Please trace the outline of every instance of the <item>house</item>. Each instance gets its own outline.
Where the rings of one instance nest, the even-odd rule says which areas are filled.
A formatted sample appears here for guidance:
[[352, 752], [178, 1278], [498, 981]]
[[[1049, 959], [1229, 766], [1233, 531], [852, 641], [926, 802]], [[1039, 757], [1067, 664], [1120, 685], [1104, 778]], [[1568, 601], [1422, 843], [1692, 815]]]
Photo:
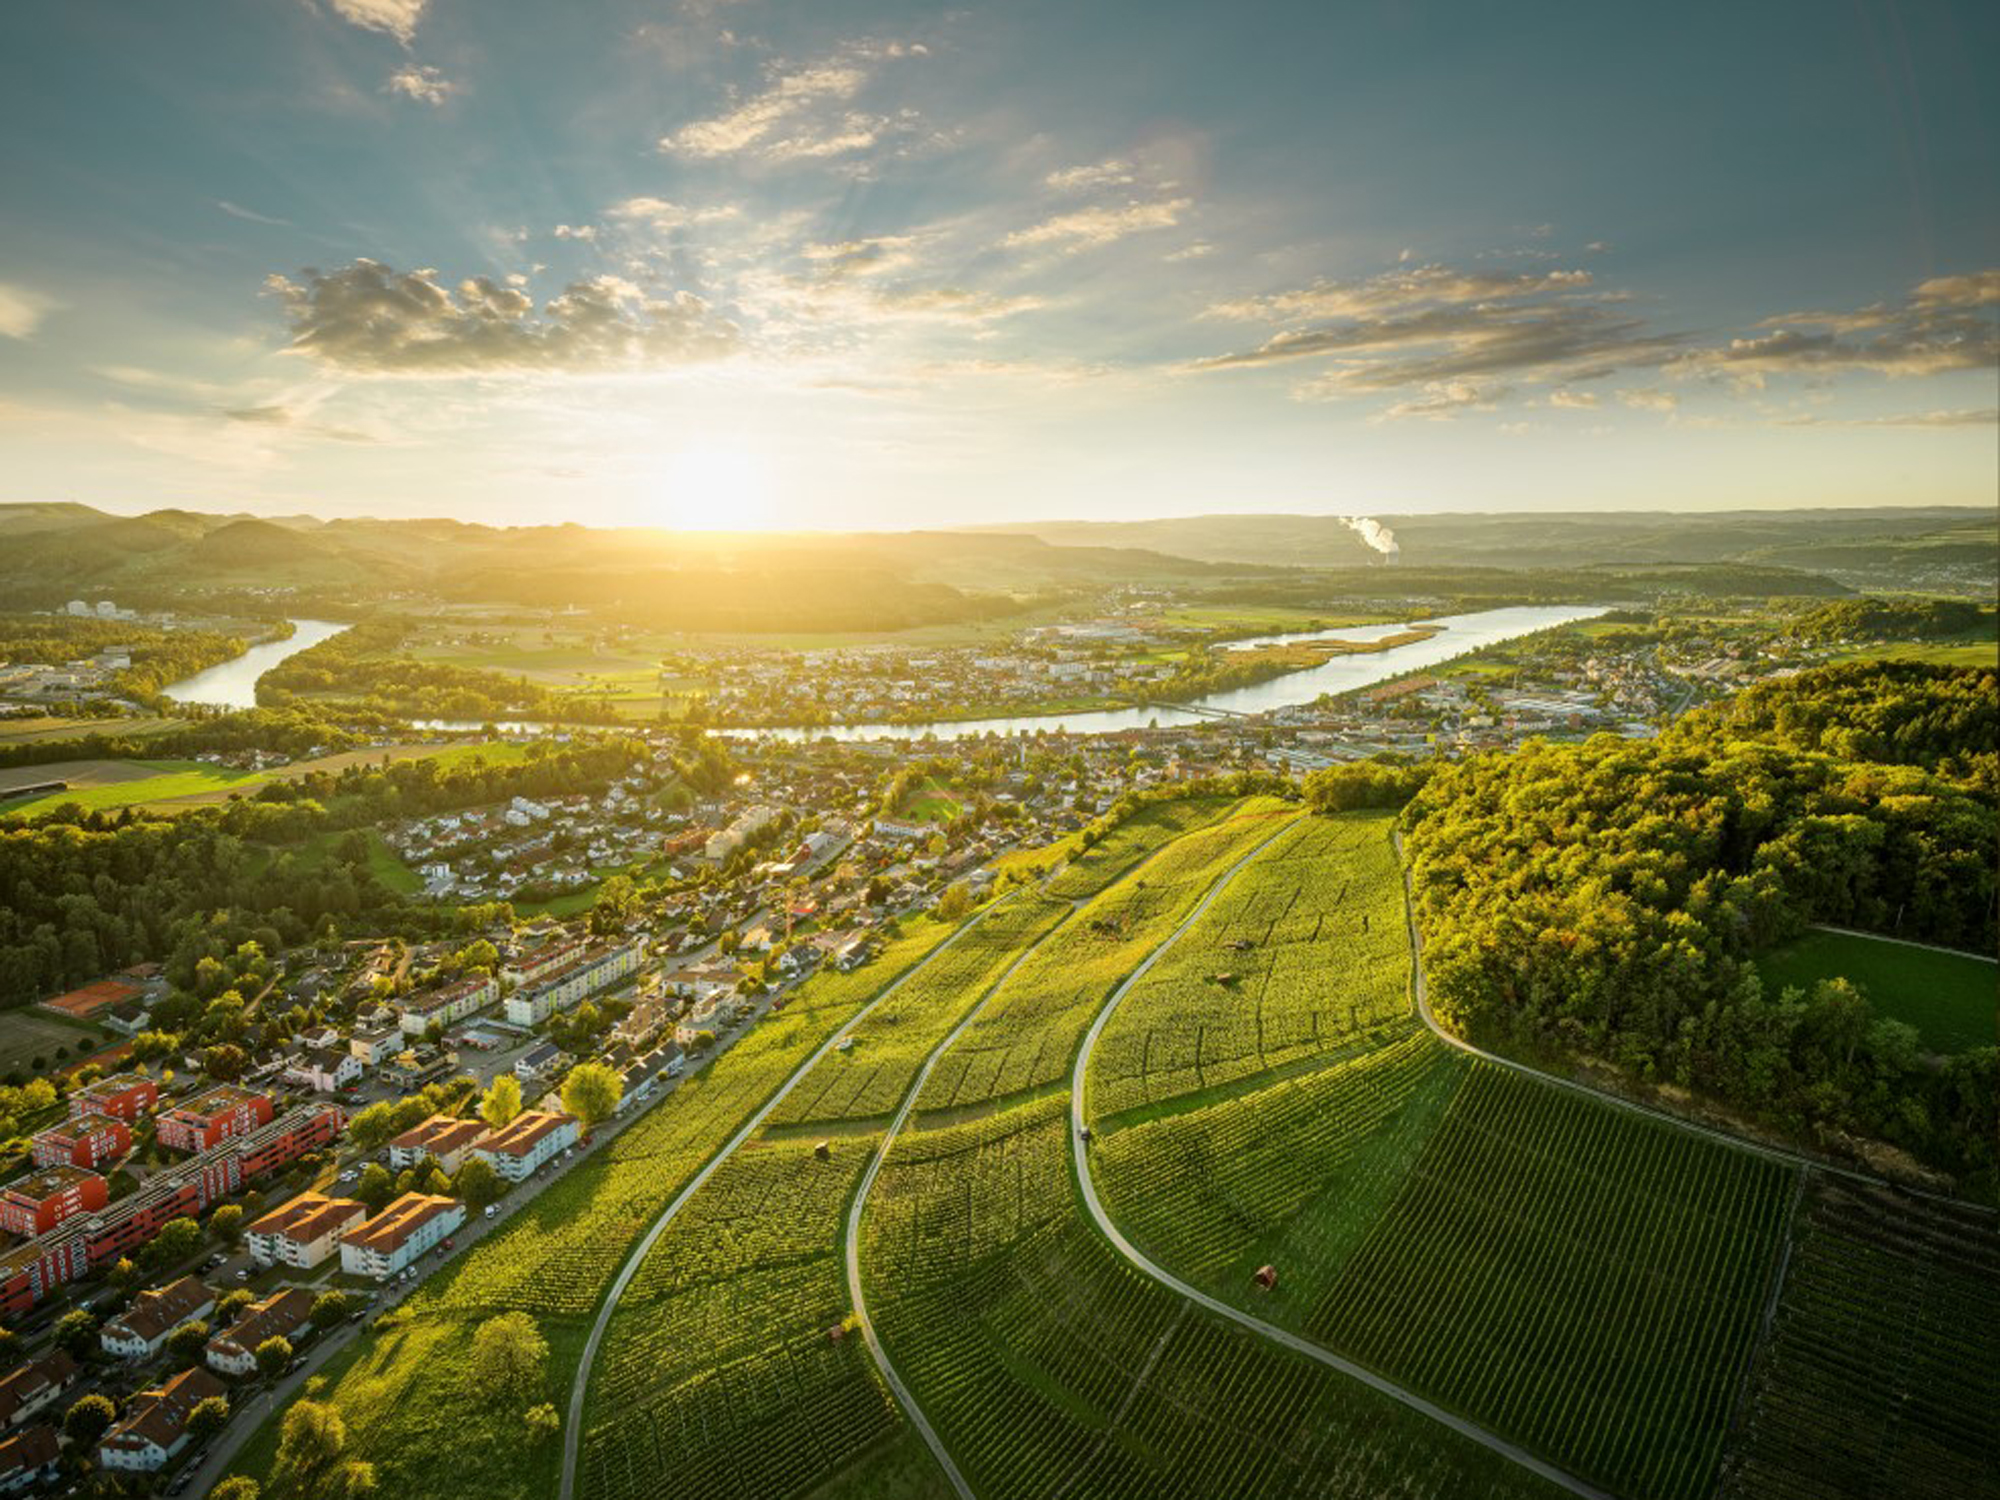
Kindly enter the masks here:
[[690, 966], [667, 975], [663, 982], [664, 988], [671, 994], [701, 1002], [734, 992], [741, 980], [741, 973], [731, 964], [717, 962]]
[[346, 1231], [366, 1217], [366, 1207], [358, 1201], [306, 1192], [251, 1222], [245, 1230], [246, 1244], [254, 1261], [263, 1266], [282, 1264], [305, 1270], [314, 1269], [334, 1253]]
[[734, 1009], [725, 997], [713, 997], [699, 1002], [675, 1025], [675, 1042], [683, 1049], [691, 1047], [703, 1031], [714, 1031], [729, 1024], [734, 1016]]
[[228, 1329], [210, 1339], [204, 1349], [207, 1366], [221, 1374], [241, 1377], [256, 1372], [255, 1349], [274, 1336], [296, 1342], [310, 1327], [310, 1314], [317, 1295], [307, 1288], [290, 1287], [249, 1305]]
[[544, 1042], [533, 1048], [516, 1061], [513, 1071], [524, 1082], [537, 1080], [545, 1076], [556, 1067], [563, 1054], [554, 1043]]
[[99, 1446], [99, 1460], [104, 1468], [137, 1472], [156, 1472], [180, 1452], [188, 1440], [186, 1429], [191, 1412], [203, 1401], [215, 1397], [226, 1397], [226, 1387], [206, 1370], [196, 1366], [177, 1375], [163, 1385], [137, 1394], [129, 1403], [125, 1417], [108, 1431]]
[[405, 1040], [398, 1024], [388, 1023], [357, 1027], [349, 1039], [349, 1052], [365, 1066], [374, 1068], [403, 1049]]
[[460, 1119], [435, 1114], [418, 1125], [391, 1140], [388, 1147], [391, 1166], [399, 1172], [427, 1160], [433, 1161], [448, 1175], [456, 1175], [468, 1149], [487, 1132], [483, 1122], [475, 1119]]
[[432, 1024], [448, 1026], [475, 1013], [498, 996], [498, 988], [492, 977], [476, 975], [438, 990], [411, 997], [401, 1008], [400, 1027], [406, 1038], [423, 1036]]
[[168, 1337], [180, 1326], [212, 1314], [216, 1303], [215, 1293], [196, 1277], [186, 1276], [164, 1288], [139, 1292], [129, 1309], [100, 1328], [100, 1343], [105, 1351], [125, 1358], [151, 1358], [163, 1347]]
[[158, 1100], [158, 1085], [153, 1079], [135, 1073], [122, 1073], [102, 1078], [69, 1094], [68, 1111], [71, 1120], [80, 1120], [92, 1115], [106, 1116], [131, 1124], [154, 1109]]
[[925, 838], [937, 830], [931, 824], [892, 818], [878, 818], [874, 825], [874, 833], [876, 837], [900, 840], [913, 840]]
[[47, 1128], [35, 1135], [32, 1141], [32, 1158], [38, 1166], [65, 1165], [92, 1169], [121, 1158], [131, 1149], [131, 1132], [123, 1121], [104, 1115], [85, 1115]]
[[579, 938], [551, 942], [525, 951], [509, 959], [502, 967], [501, 977], [518, 988], [533, 985], [567, 965], [586, 950], [587, 940]]
[[400, 1052], [383, 1066], [379, 1075], [382, 1081], [407, 1093], [412, 1093], [450, 1076], [456, 1055], [443, 1053], [427, 1047], [418, 1047]]
[[579, 1137], [579, 1125], [575, 1118], [565, 1113], [530, 1110], [519, 1114], [503, 1128], [489, 1133], [472, 1147], [472, 1154], [490, 1165], [502, 1179], [510, 1183], [519, 1183], [560, 1152], [576, 1144]]
[[413, 1192], [398, 1197], [373, 1219], [349, 1232], [341, 1244], [342, 1272], [384, 1280], [398, 1274], [428, 1250], [465, 1223], [464, 1205], [450, 1198]]
[[287, 1082], [323, 1093], [331, 1093], [360, 1080], [363, 1075], [363, 1062], [351, 1052], [328, 1049], [314, 1049], [292, 1059], [283, 1074]]
[[0, 1229], [29, 1239], [46, 1233], [70, 1217], [104, 1208], [110, 1199], [106, 1179], [95, 1172], [69, 1165], [46, 1166], [29, 1176], [0, 1187]]
[[202, 1151], [229, 1137], [244, 1135], [272, 1121], [275, 1113], [271, 1097], [231, 1084], [221, 1084], [202, 1092], [181, 1105], [161, 1113], [157, 1120], [157, 1138], [161, 1144], [177, 1150]]
[[39, 1424], [0, 1441], [0, 1494], [19, 1493], [51, 1482], [59, 1476], [61, 1465], [61, 1448], [55, 1429], [47, 1424]]
[[13, 1432], [56, 1403], [61, 1396], [75, 1385], [79, 1377], [78, 1364], [66, 1353], [58, 1350], [19, 1366], [0, 1377], [0, 1432]]
[[742, 848], [756, 834], [776, 820], [778, 814], [774, 808], [759, 804], [746, 809], [726, 828], [710, 835], [703, 844], [703, 857], [711, 863], [722, 864]]

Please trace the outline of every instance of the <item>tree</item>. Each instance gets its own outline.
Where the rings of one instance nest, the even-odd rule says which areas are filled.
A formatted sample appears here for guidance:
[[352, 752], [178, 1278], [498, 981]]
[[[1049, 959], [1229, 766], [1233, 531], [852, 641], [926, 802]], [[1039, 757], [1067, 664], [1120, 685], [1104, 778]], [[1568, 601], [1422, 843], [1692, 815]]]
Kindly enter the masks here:
[[210, 1230], [223, 1242], [233, 1244], [239, 1239], [245, 1211], [240, 1204], [226, 1203], [217, 1207], [211, 1214], [209, 1224]]
[[340, 1324], [350, 1313], [349, 1300], [344, 1292], [334, 1289], [322, 1293], [312, 1304], [309, 1315], [312, 1326], [317, 1331], [324, 1332]]
[[63, 1432], [75, 1446], [84, 1451], [91, 1451], [116, 1418], [116, 1410], [110, 1399], [100, 1394], [91, 1394], [83, 1397], [70, 1406], [63, 1419]]
[[561, 1420], [553, 1403], [544, 1402], [528, 1409], [524, 1416], [531, 1444], [538, 1444], [552, 1436], [560, 1429]]
[[259, 1500], [261, 1492], [255, 1480], [245, 1476], [232, 1476], [222, 1480], [210, 1490], [208, 1500]]
[[468, 1156], [461, 1167], [454, 1188], [455, 1193], [473, 1209], [481, 1209], [497, 1201], [506, 1192], [506, 1185], [491, 1164], [481, 1158]]
[[379, 1148], [398, 1132], [398, 1113], [396, 1103], [384, 1100], [370, 1105], [357, 1113], [349, 1122], [348, 1131], [350, 1140], [364, 1152], [371, 1152]]
[[211, 1333], [210, 1324], [198, 1319], [184, 1324], [173, 1330], [166, 1340], [166, 1349], [174, 1360], [182, 1364], [194, 1364], [200, 1360]]
[[201, 1228], [193, 1218], [184, 1216], [168, 1220], [141, 1252], [141, 1262], [155, 1271], [180, 1264], [199, 1250], [203, 1240]]
[[606, 1064], [584, 1061], [571, 1069], [562, 1087], [561, 1096], [565, 1108], [577, 1118], [586, 1134], [614, 1115], [622, 1098], [623, 1082], [619, 1074]]
[[373, 1464], [345, 1458], [346, 1436], [345, 1423], [336, 1405], [309, 1397], [294, 1402], [282, 1421], [280, 1446], [273, 1470], [273, 1493], [304, 1500], [347, 1500], [372, 1493], [376, 1483]]
[[630, 924], [639, 904], [636, 889], [631, 877], [621, 874], [610, 877], [599, 888], [590, 913], [589, 926], [594, 934], [602, 936], [623, 932]]
[[189, 1413], [186, 1425], [187, 1434], [198, 1444], [204, 1443], [216, 1436], [227, 1426], [231, 1414], [226, 1397], [214, 1396], [200, 1401]]
[[520, 1113], [522, 1106], [522, 1095], [519, 1081], [512, 1073], [502, 1073], [497, 1075], [489, 1086], [480, 1104], [480, 1117], [494, 1130], [502, 1129]]
[[52, 1336], [55, 1343], [74, 1358], [82, 1360], [96, 1345], [97, 1322], [93, 1315], [85, 1309], [77, 1308], [64, 1313], [54, 1325]]
[[395, 1180], [382, 1164], [370, 1162], [363, 1170], [353, 1192], [355, 1198], [374, 1211], [378, 1211], [390, 1201], [395, 1192]]
[[255, 1294], [247, 1288], [240, 1287], [231, 1290], [218, 1301], [216, 1315], [218, 1323], [225, 1327], [229, 1326], [235, 1319], [235, 1315], [255, 1301]]
[[485, 1321], [475, 1331], [472, 1350], [472, 1372], [476, 1383], [493, 1397], [513, 1405], [525, 1406], [542, 1392], [549, 1349], [533, 1318], [525, 1312], [513, 1311]]
[[273, 1336], [261, 1342], [253, 1353], [259, 1373], [268, 1381], [274, 1381], [285, 1371], [293, 1356], [294, 1350], [289, 1340], [281, 1336]]
[[969, 888], [962, 882], [950, 886], [939, 899], [934, 909], [934, 913], [939, 921], [954, 922], [964, 917], [971, 908], [971, 896]]
[[232, 1043], [225, 1043], [208, 1048], [204, 1056], [204, 1069], [211, 1078], [221, 1082], [234, 1082], [241, 1078], [249, 1060], [243, 1048]]

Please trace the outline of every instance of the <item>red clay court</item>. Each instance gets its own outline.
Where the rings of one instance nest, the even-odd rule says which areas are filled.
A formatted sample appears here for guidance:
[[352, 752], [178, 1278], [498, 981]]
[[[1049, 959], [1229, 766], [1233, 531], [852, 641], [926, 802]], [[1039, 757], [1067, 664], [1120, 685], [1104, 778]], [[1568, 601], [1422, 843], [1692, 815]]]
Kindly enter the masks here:
[[104, 978], [40, 1003], [43, 1008], [81, 1020], [90, 1020], [100, 1012], [123, 1004], [142, 993], [140, 986], [113, 979]]

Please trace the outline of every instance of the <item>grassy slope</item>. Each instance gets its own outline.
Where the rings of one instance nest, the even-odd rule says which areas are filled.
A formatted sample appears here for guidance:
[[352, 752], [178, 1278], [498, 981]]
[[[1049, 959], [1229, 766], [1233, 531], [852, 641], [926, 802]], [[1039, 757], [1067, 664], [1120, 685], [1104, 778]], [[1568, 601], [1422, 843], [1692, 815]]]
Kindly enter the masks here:
[[980, 1495], [1135, 1495], [1505, 1496], [1547, 1493], [1536, 1480], [1341, 1378], [1198, 1311], [1118, 1258], [1080, 1211], [1066, 1134], [1067, 1066], [1095, 1010], [1123, 975], [1170, 932], [1222, 871], [1281, 824], [1254, 807], [1213, 830], [1193, 833], [1101, 892], [1000, 990], [926, 1085], [914, 1127], [893, 1149], [864, 1221], [863, 1265], [879, 1330], [901, 1372]]
[[1815, 931], [1759, 957], [1758, 968], [1770, 993], [1791, 986], [1806, 988], [1824, 978], [1845, 977], [1861, 986], [1876, 1013], [1915, 1025], [1926, 1045], [1942, 1052], [1995, 1044], [1996, 965], [1975, 955], [1938, 952], [1866, 936]]
[[[1785, 1215], [1788, 1174], [1739, 1153], [1451, 1054], [1409, 1018], [1400, 883], [1383, 818], [1363, 817], [1312, 835], [1266, 856], [1129, 998], [1093, 1063], [1093, 1104], [1126, 1105], [1136, 1124], [1104, 1134], [1096, 1162], [1108, 1208], [1137, 1240], [1199, 1285], [1309, 1335], [1625, 1494], [1692, 1497], [1710, 1486]], [[1252, 977], [1228, 989], [1199, 983], [1199, 975], [1226, 962]], [[1253, 1291], [1248, 1274], [1265, 1262], [1280, 1268], [1276, 1294]], [[1245, 1072], [1244, 1038], [1255, 1038], [1265, 1072]], [[1352, 879], [1311, 868], [1313, 857], [1342, 860]], [[1386, 1020], [1381, 1005], [1393, 993], [1402, 1016]]]

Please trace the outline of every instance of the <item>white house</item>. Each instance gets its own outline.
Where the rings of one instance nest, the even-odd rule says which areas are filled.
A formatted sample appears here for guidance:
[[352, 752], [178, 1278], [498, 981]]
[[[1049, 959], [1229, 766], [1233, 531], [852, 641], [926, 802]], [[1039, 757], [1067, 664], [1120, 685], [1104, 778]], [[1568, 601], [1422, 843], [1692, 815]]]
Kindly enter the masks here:
[[100, 1328], [100, 1346], [107, 1352], [128, 1359], [150, 1358], [159, 1352], [175, 1329], [212, 1313], [216, 1303], [215, 1293], [194, 1276], [186, 1276], [164, 1288], [139, 1292], [129, 1309]]
[[540, 1111], [525, 1111], [500, 1130], [493, 1131], [472, 1147], [472, 1155], [488, 1163], [502, 1179], [512, 1183], [519, 1183], [552, 1158], [578, 1142], [579, 1126], [575, 1118], [565, 1113]]
[[193, 1366], [160, 1386], [133, 1397], [122, 1420], [107, 1431], [99, 1446], [99, 1458], [103, 1468], [133, 1472], [158, 1472], [188, 1443], [187, 1422], [195, 1407], [210, 1397], [226, 1397], [226, 1387], [205, 1369]]
[[254, 1261], [263, 1266], [282, 1264], [303, 1270], [315, 1268], [335, 1253], [344, 1234], [366, 1217], [366, 1207], [358, 1201], [306, 1192], [251, 1222], [245, 1230], [246, 1244]]
[[397, 1199], [367, 1223], [349, 1232], [341, 1244], [342, 1270], [345, 1274], [365, 1276], [381, 1281], [399, 1273], [465, 1223], [465, 1207], [454, 1199], [411, 1192]]

